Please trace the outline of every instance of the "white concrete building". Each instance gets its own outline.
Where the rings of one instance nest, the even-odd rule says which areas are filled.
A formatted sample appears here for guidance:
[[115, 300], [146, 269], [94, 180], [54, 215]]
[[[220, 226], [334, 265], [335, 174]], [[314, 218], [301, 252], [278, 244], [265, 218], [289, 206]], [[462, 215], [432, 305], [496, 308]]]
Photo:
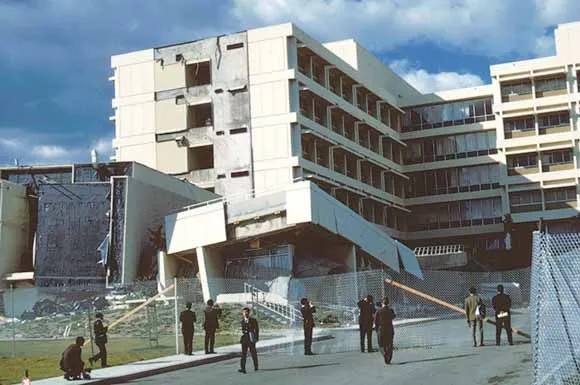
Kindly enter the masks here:
[[[521, 266], [529, 262], [530, 230], [541, 217], [556, 231], [573, 226], [578, 211], [579, 143], [579, 94], [580, 52], [572, 46], [580, 36], [580, 23], [560, 25], [556, 31], [557, 56], [491, 66], [491, 85], [422, 95], [353, 40], [321, 44], [292, 24], [275, 25], [234, 34], [113, 56], [115, 143], [117, 161], [135, 160], [227, 197], [214, 206], [195, 207], [166, 220], [175, 224], [175, 233], [168, 233], [169, 251], [196, 254], [200, 270], [207, 269], [209, 259], [215, 262], [212, 275], [227, 276], [226, 267], [236, 256], [257, 257], [247, 240], [270, 238], [272, 247], [287, 245], [296, 252], [300, 236], [271, 238], [297, 222], [293, 218], [308, 218], [311, 224], [319, 211], [314, 196], [326, 193], [342, 214], [339, 202], [367, 220], [359, 228], [380, 228], [386, 242], [393, 237], [413, 247], [427, 247], [425, 254], [446, 254], [451, 249], [433, 245], [458, 245], [461, 252], [480, 265]], [[341, 233], [322, 223], [322, 238], [333, 232], [351, 251], [337, 254], [352, 255], [340, 263], [348, 272], [376, 262], [399, 268], [371, 247], [372, 239], [352, 237], [353, 228]], [[209, 223], [216, 226], [210, 238], [203, 239], [177, 227], [185, 217], [205, 214], [214, 209], [220, 212]], [[254, 204], [244, 220], [229, 222], [238, 208]], [[321, 250], [299, 250], [302, 262]], [[267, 210], [266, 217], [253, 215], [253, 210]], [[513, 233], [512, 242], [506, 242], [506, 232]], [[340, 213], [339, 221], [351, 221]], [[296, 266], [286, 266], [295, 273]], [[265, 231], [271, 225], [276, 231]]]

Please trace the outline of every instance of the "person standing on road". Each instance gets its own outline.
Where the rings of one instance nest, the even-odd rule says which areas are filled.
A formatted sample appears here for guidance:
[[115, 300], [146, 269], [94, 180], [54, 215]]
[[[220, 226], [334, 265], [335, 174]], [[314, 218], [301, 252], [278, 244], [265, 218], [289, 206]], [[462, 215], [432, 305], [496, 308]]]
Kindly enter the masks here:
[[389, 306], [389, 300], [386, 296], [382, 301], [382, 306], [376, 314], [375, 321], [376, 329], [377, 331], [378, 343], [381, 353], [384, 358], [385, 364], [390, 364], [392, 360], [393, 354], [394, 330], [393, 321], [396, 316], [393, 310]]
[[306, 298], [301, 298], [301, 312], [303, 319], [304, 341], [304, 355], [314, 355], [311, 349], [313, 336], [314, 320], [313, 313], [317, 312], [316, 311], [316, 307], [311, 304], [313, 303]]
[[475, 348], [477, 345], [476, 334], [476, 328], [479, 327], [479, 339], [480, 343], [479, 346], [484, 346], [483, 323], [483, 318], [485, 317], [484, 308], [483, 302], [480, 296], [477, 295], [476, 287], [471, 287], [469, 290], [469, 295], [465, 298], [464, 303], [464, 307], [467, 319], [468, 327], [472, 329], [472, 333], [473, 345]]
[[193, 348], [194, 326], [195, 322], [197, 321], [195, 312], [191, 310], [192, 304], [191, 302], [186, 302], [186, 310], [182, 311], [180, 315], [181, 328], [183, 337], [184, 345], [184, 354], [189, 355], [193, 355]]
[[358, 302], [359, 314], [360, 347], [361, 348], [361, 352], [365, 353], [365, 336], [366, 336], [368, 352], [373, 352], [372, 346], [372, 342], [373, 320], [376, 310], [373, 303], [373, 298], [370, 294]]
[[104, 317], [102, 313], [99, 312], [95, 314], [96, 320], [93, 325], [95, 342], [99, 350], [98, 354], [88, 359], [91, 366], [92, 366], [94, 362], [100, 360], [101, 362], [101, 367], [103, 368], [107, 367], [107, 352], [106, 345], [108, 342], [107, 331], [108, 333], [108, 327], [104, 325]]
[[258, 371], [258, 359], [256, 347], [256, 344], [259, 340], [259, 326], [257, 320], [254, 318], [250, 317], [250, 310], [248, 307], [244, 307], [242, 311], [242, 318], [241, 325], [242, 335], [240, 339], [242, 353], [239, 372], [246, 374], [246, 362], [248, 350], [250, 351], [255, 371]]
[[513, 345], [513, 341], [511, 325], [511, 301], [510, 296], [504, 293], [504, 288], [501, 284], [497, 286], [497, 295], [493, 297], [492, 301], [492, 305], [494, 309], [495, 313], [496, 325], [496, 345], [500, 346], [502, 328], [506, 330], [509, 345]]
[[218, 319], [220, 314], [220, 310], [218, 306], [214, 306], [214, 302], [211, 298], [207, 302], [207, 306], [204, 312], [204, 318], [203, 327], [205, 331], [205, 337], [204, 342], [205, 354], [215, 354], [214, 349], [215, 339], [215, 335], [216, 331], [219, 327]]

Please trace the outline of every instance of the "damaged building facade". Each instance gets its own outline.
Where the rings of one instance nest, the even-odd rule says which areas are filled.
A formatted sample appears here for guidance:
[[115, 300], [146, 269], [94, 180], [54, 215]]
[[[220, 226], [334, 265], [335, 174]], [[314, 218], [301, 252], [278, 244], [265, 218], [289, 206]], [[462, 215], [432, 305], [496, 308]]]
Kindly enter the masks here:
[[[191, 206], [166, 218], [169, 254], [196, 256], [202, 276], [249, 278], [271, 268], [270, 276], [328, 273], [332, 271], [357, 271], [372, 266], [403, 268], [421, 275], [414, 258], [401, 258], [402, 242], [413, 248], [422, 264], [431, 268], [511, 268], [529, 265], [530, 230], [540, 221], [554, 231], [565, 231], [578, 226], [580, 55], [571, 43], [580, 36], [580, 22], [561, 25], [555, 30], [556, 56], [491, 66], [491, 85], [422, 95], [353, 40], [321, 44], [291, 23], [114, 56], [112, 61], [114, 89], [115, 155], [118, 161], [134, 160], [207, 189], [223, 197], [219, 202]], [[201, 217], [211, 232], [195, 227]]]
[[[20, 286], [58, 286], [83, 283], [118, 285], [141, 279], [155, 279], [160, 269], [166, 271], [164, 255], [165, 243], [163, 226], [165, 215], [184, 206], [215, 198], [215, 194], [134, 162], [116, 162], [93, 164], [76, 164], [68, 166], [55, 166], [21, 167], [0, 169], [1, 213], [0, 249], [2, 254], [0, 270], [4, 285], [10, 282]], [[192, 264], [178, 261], [172, 267], [171, 276], [181, 273], [185, 275]]]

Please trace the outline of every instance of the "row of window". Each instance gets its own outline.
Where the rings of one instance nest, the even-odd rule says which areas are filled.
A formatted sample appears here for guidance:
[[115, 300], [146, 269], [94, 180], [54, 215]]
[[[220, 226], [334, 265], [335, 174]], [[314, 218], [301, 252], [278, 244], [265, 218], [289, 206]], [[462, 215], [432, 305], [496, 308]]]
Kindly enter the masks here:
[[[537, 205], [542, 205], [542, 190], [531, 190], [529, 191], [510, 192], [509, 197], [510, 201], [510, 205], [514, 206]], [[565, 202], [576, 201], [576, 186], [570, 186], [570, 187], [551, 189], [544, 189], [544, 199], [546, 203]]]
[[[573, 149], [563, 149], [561, 150], [556, 150], [543, 152], [541, 154], [542, 165], [553, 165], [573, 162]], [[521, 154], [509, 156], [507, 158], [507, 162], [508, 168], [531, 167], [538, 167], [538, 153], [527, 153], [525, 154]]]
[[513, 96], [524, 96], [531, 95], [535, 87], [536, 95], [538, 97], [542, 97], [544, 92], [559, 91], [567, 91], [567, 80], [565, 75], [557, 75], [549, 77], [534, 80], [534, 86], [532, 86], [532, 79], [526, 79], [501, 84], [501, 93], [503, 102], [511, 101]]
[[480, 99], [416, 107], [406, 109], [406, 111], [403, 131], [414, 131], [457, 125], [469, 124], [489, 120], [495, 120], [492, 109], [492, 98]]
[[478, 191], [499, 188], [499, 164], [485, 165], [432, 170], [413, 173], [409, 174], [410, 180], [408, 186], [408, 197], [417, 197], [433, 195]]
[[406, 153], [405, 164], [413, 164], [476, 156], [492, 154], [497, 153], [496, 134], [494, 130], [483, 132], [446, 136], [424, 139], [417, 141], [409, 141]]
[[413, 212], [423, 214], [412, 216], [413, 221], [409, 226], [416, 231], [420, 231], [450, 228], [474, 226], [490, 224], [501, 223], [503, 214], [501, 197], [484, 199], [470, 200], [440, 204], [413, 207]]
[[[570, 122], [570, 115], [568, 110], [555, 113], [538, 115], [537, 120], [538, 127], [540, 130], [552, 127], [565, 126], [569, 126]], [[536, 120], [533, 116], [527, 116], [510, 119], [506, 119], [504, 122], [504, 129], [506, 132], [515, 131], [531, 131], [535, 130]]]

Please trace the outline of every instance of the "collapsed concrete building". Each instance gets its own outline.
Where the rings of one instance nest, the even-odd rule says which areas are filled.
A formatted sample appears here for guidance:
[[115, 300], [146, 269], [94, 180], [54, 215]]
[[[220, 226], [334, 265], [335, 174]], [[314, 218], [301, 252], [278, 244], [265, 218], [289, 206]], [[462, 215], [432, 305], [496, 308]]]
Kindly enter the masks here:
[[[163, 260], [158, 260], [158, 251], [164, 248], [164, 219], [167, 214], [184, 206], [216, 198], [215, 194], [134, 162], [115, 162], [110, 163], [23, 167], [0, 169], [0, 254], [0, 274], [3, 285], [11, 283], [21, 286], [62, 286], [83, 282], [114, 285], [128, 283], [138, 279], [155, 279]], [[190, 268], [177, 264], [176, 270]]]

